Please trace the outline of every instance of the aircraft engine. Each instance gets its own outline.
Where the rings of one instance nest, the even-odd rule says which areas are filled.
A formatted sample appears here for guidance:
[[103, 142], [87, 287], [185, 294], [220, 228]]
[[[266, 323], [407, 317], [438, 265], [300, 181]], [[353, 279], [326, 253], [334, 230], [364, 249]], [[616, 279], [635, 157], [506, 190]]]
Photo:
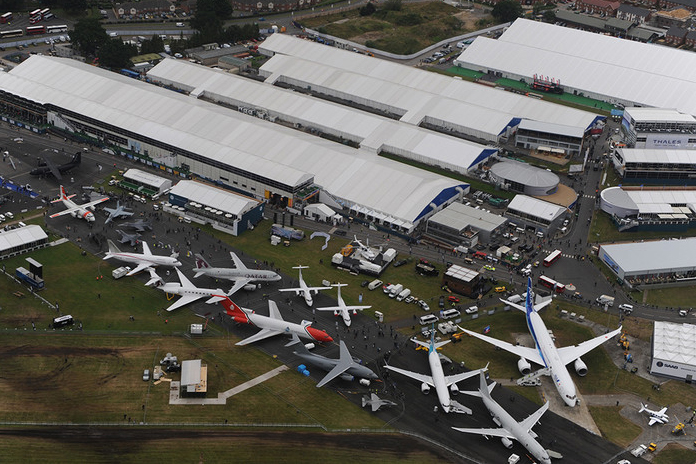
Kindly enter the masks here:
[[357, 315], [357, 310], [353, 310], [353, 315]]
[[580, 359], [582, 358], [577, 358], [574, 363], [574, 367], [578, 375], [582, 377], [586, 376], [586, 375], [588, 371], [586, 364]]
[[430, 387], [428, 384], [424, 383], [422, 383], [421, 388], [422, 393], [428, 395], [430, 391]]
[[457, 395], [459, 393], [459, 389], [456, 383], [453, 383], [450, 387], [450, 391], [453, 395]]
[[354, 376], [351, 375], [346, 373], [344, 373], [339, 376], [342, 380], [348, 381], [352, 381], [354, 380]]
[[247, 284], [242, 288], [246, 291], [253, 291], [257, 289], [258, 287], [258, 285], [257, 284], [253, 284], [249, 283], [251, 284]]
[[338, 311], [334, 311], [334, 316], [338, 316], [338, 314], [339, 316]]
[[519, 372], [524, 375], [530, 374], [531, 370], [531, 364], [524, 358], [520, 358], [517, 364]]
[[506, 437], [502, 437], [501, 440], [501, 441], [503, 444], [507, 449], [511, 449], [513, 446], [513, 441]]

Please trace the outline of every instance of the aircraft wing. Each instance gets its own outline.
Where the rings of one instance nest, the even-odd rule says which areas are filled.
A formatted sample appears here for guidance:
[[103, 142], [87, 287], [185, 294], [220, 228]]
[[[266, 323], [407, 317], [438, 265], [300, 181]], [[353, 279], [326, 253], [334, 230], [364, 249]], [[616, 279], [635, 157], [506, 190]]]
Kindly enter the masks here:
[[340, 351], [340, 355], [339, 359], [334, 367], [316, 386], [318, 389], [335, 378], [339, 376], [349, 369], [355, 364], [352, 357], [349, 352], [345, 343], [342, 339], [339, 345]]
[[151, 268], [151, 265], [147, 263], [143, 262], [144, 263], [140, 263], [133, 269], [126, 274], [127, 276], [131, 276], [137, 273], [147, 269]]
[[275, 336], [281, 333], [280, 331], [267, 329], [263, 329], [256, 334], [241, 341], [236, 343], [236, 345], [241, 346], [249, 344]]
[[487, 368], [482, 368], [484, 369], [479, 369], [464, 373], [457, 374], [455, 375], [445, 376], [446, 385], [449, 387], [451, 385], [467, 379], [472, 377], [477, 376], [483, 371], [487, 370]]
[[[432, 376], [427, 375], [414, 372], [402, 369], [387, 365], [384, 366], [388, 369], [397, 372], [406, 376], [414, 379], [422, 383], [425, 383], [433, 387], [434, 387], [434, 383], [432, 377]], [[478, 372], [475, 373], [478, 374]]]
[[227, 294], [227, 296], [231, 296], [232, 295], [241, 289], [251, 281], [250, 279], [246, 279], [242, 278], [243, 279], [238, 279], [234, 281], [234, 285], [233, 286]]
[[231, 252], [230, 251], [230, 255], [232, 259], [236, 269], [238, 269], [242, 270], [247, 269], [247, 268], [235, 253]]
[[459, 328], [468, 334], [500, 348], [542, 366], [545, 366], [544, 362], [536, 348], [530, 348], [517, 345], [513, 345], [507, 342], [503, 341], [467, 330], [460, 327]]
[[519, 424], [528, 432], [529, 432], [534, 425], [538, 422], [543, 414], [547, 411], [550, 403], [546, 401], [543, 406], [533, 413]]
[[588, 352], [599, 346], [610, 339], [621, 333], [622, 327], [619, 328], [611, 332], [594, 338], [573, 346], [558, 348], [558, 353], [564, 365], [574, 361]]
[[103, 202], [109, 200], [109, 197], [103, 197], [103, 198], [79, 205], [78, 206], [82, 208], [85, 208], [90, 207]]
[[663, 407], [660, 411], [657, 412], [658, 415], [663, 416], [664, 416], [668, 408], [667, 407]]
[[660, 421], [654, 417], [650, 417], [648, 425], [651, 426]]
[[324, 290], [329, 290], [333, 287], [307, 287], [306, 291], [307, 290], [309, 292], [313, 292], [314, 294], [318, 294], [319, 291]]
[[299, 296], [303, 291], [305, 289], [301, 288], [286, 288], [284, 289], [279, 289], [280, 292], [295, 292], [295, 294]]
[[51, 215], [49, 216], [52, 218], [61, 216], [67, 214], [69, 214], [79, 209], [81, 207], [72, 207]]
[[166, 311], [170, 312], [181, 307], [191, 303], [203, 297], [199, 295], [185, 295], [181, 297], [177, 301], [167, 308]]
[[510, 432], [503, 428], [461, 428], [453, 427], [453, 429], [464, 433], [477, 434], [487, 436], [506, 438], [514, 440], [518, 440]]
[[371, 306], [346, 306], [345, 309], [351, 311], [362, 310], [371, 308]]
[[46, 165], [49, 169], [50, 171], [57, 180], [62, 180], [62, 176], [59, 171], [59, 170], [49, 157], [44, 157], [44, 161]]

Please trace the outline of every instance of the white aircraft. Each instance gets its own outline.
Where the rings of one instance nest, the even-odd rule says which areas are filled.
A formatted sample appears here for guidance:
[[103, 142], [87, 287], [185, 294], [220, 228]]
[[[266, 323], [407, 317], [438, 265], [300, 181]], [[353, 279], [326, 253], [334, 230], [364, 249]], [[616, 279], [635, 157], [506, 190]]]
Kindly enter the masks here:
[[340, 288], [349, 285], [345, 284], [338, 283], [331, 285], [337, 288], [338, 294], [337, 301], [338, 299], [338, 306], [316, 308], [316, 310], [323, 311], [333, 311], [335, 316], [341, 315], [346, 326], [351, 326], [351, 321], [350, 312], [351, 310], [355, 316], [358, 310], [368, 309], [372, 306], [347, 306], [342, 298]]
[[666, 413], [668, 408], [664, 406], [661, 410], [657, 411], [648, 409], [647, 405], [641, 403], [641, 407], [640, 408], [639, 413], [646, 412], [649, 417], [649, 427], [657, 423], [664, 424], [669, 421], [669, 417]]
[[495, 382], [488, 386], [484, 375], [481, 371], [480, 376], [480, 386], [478, 392], [462, 392], [475, 396], [481, 397], [485, 405], [493, 417], [493, 421], [501, 428], [461, 428], [453, 427], [453, 429], [464, 433], [477, 434], [487, 437], [491, 436], [499, 437], [506, 448], [510, 449], [513, 445], [512, 440], [518, 441], [539, 462], [545, 464], [551, 464], [549, 453], [536, 440], [537, 435], [531, 430], [550, 406], [548, 401], [539, 409], [521, 422], [517, 421], [491, 397], [490, 393], [495, 386]]
[[428, 394], [431, 387], [435, 388], [442, 409], [447, 413], [452, 412], [472, 414], [471, 409], [467, 408], [450, 398], [450, 391], [454, 394], [460, 392], [456, 383], [477, 375], [481, 372], [487, 371], [487, 367], [479, 370], [447, 376], [444, 375], [442, 366], [437, 349], [451, 341], [449, 340], [435, 343], [434, 336], [435, 331], [433, 330], [431, 336], [431, 340], [429, 344], [415, 339], [410, 339], [415, 343], [428, 348], [428, 360], [431, 371], [431, 375], [425, 375], [387, 365], [385, 367], [390, 370], [394, 371], [412, 378], [418, 381], [422, 382], [421, 390], [424, 394]]
[[53, 218], [67, 214], [69, 214], [76, 218], [81, 218], [89, 222], [95, 222], [95, 217], [92, 211], [94, 210], [94, 205], [101, 203], [110, 199], [107, 197], [101, 198], [97, 200], [82, 204], [77, 204], [71, 200], [75, 195], [75, 194], [68, 196], [62, 184], [60, 187], [60, 198], [51, 202], [54, 203], [61, 202], [65, 205], [66, 209], [58, 213], [49, 216]]
[[578, 375], [583, 376], [587, 375], [587, 365], [580, 359], [583, 355], [619, 334], [622, 328], [586, 341], [577, 345], [559, 348], [556, 347], [544, 323], [538, 313], [539, 310], [551, 303], [551, 299], [534, 306], [531, 278], [528, 278], [528, 287], [525, 307], [516, 304], [506, 300], [500, 300], [504, 303], [525, 312], [528, 328], [535, 344], [535, 349], [512, 344], [502, 341], [461, 328], [466, 333], [514, 354], [520, 357], [518, 368], [523, 375], [530, 373], [531, 369], [530, 361], [549, 369], [551, 375], [555, 385], [564, 402], [570, 407], [574, 407], [578, 400], [575, 386], [566, 367], [569, 363], [574, 361], [574, 367]]
[[313, 305], [312, 293], [317, 294], [321, 290], [326, 290], [332, 287], [309, 287], [305, 282], [302, 275], [302, 269], [308, 268], [308, 266], [302, 266], [300, 265], [292, 268], [299, 270], [299, 287], [295, 288], [281, 289], [278, 291], [283, 292], [287, 292], [294, 291], [296, 296], [303, 296], [307, 305], [310, 307]]
[[235, 266], [234, 268], [217, 268], [211, 267], [205, 259], [200, 254], [196, 254], [196, 265], [194, 278], [205, 275], [218, 279], [225, 279], [234, 281], [234, 285], [228, 294], [232, 295], [242, 288], [252, 290], [256, 288], [256, 285], [251, 285], [251, 281], [264, 281], [268, 282], [281, 280], [281, 276], [272, 271], [264, 270], [255, 270], [247, 268], [234, 252], [230, 252], [230, 254]]
[[181, 266], [181, 262], [177, 261], [178, 253], [174, 253], [170, 256], [153, 255], [150, 251], [149, 247], [145, 241], [141, 242], [143, 246], [143, 253], [121, 252], [111, 240], [107, 240], [109, 250], [103, 259], [106, 260], [112, 258], [120, 259], [119, 260], [136, 264], [136, 267], [125, 275], [130, 276], [144, 270], [150, 271], [152, 279], [145, 285], [149, 285], [162, 280], [157, 277], [152, 268], [160, 265], [165, 266], [171, 266], [176, 267]]
[[235, 322], [253, 325], [262, 329], [260, 332], [235, 344], [242, 346], [280, 334], [295, 334], [307, 339], [319, 342], [332, 342], [333, 340], [325, 331], [313, 328], [310, 321], [302, 321], [302, 324], [291, 323], [284, 321], [274, 301], [269, 300], [269, 316], [260, 315], [249, 309], [239, 307], [226, 296], [221, 296], [222, 306], [225, 308], [226, 312]]
[[179, 295], [182, 297], [166, 309], [166, 311], [172, 311], [202, 298], [211, 297], [205, 302], [209, 304], [224, 300], [224, 292], [220, 289], [198, 288], [190, 282], [178, 268], [174, 268], [179, 277], [180, 283], [170, 282], [164, 283], [156, 288], [168, 294]]

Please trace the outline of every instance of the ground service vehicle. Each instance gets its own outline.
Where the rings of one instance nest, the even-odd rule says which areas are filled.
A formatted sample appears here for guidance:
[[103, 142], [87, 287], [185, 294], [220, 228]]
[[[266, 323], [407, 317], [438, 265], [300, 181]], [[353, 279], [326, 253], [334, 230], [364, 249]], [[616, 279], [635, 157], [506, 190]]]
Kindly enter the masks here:
[[600, 295], [596, 300], [596, 302], [602, 305], [607, 305], [611, 307], [615, 304], [614, 303], [615, 298], [611, 296], [607, 295]]

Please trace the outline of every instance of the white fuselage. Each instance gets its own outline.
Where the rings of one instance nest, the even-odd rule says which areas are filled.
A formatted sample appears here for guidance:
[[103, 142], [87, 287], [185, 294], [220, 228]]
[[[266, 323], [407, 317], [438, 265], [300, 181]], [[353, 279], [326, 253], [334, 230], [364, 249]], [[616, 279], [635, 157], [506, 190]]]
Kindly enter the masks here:
[[119, 260], [136, 264], [140, 264], [145, 263], [151, 266], [168, 266], [177, 267], [182, 265], [175, 257], [154, 255], [147, 255], [135, 253], [120, 252], [118, 253], [112, 253], [106, 258], [115, 258]]
[[351, 319], [349, 310], [348, 310], [344, 301], [340, 295], [340, 293], [339, 292], [338, 299], [338, 305], [340, 309], [339, 310], [343, 320], [346, 326], [350, 326], [351, 324]]
[[300, 324], [288, 322], [287, 321], [266, 316], [256, 314], [251, 311], [243, 310], [251, 324], [261, 329], [266, 329], [290, 334], [294, 333], [301, 337], [307, 339], [316, 340], [308, 331], [309, 324], [304, 326]]
[[308, 287], [304, 280], [302, 279], [300, 274], [299, 286], [300, 288], [299, 293], [301, 293], [308, 307], [312, 307], [313, 303], [313, 300], [311, 292]]
[[485, 405], [492, 415], [495, 422], [505, 429], [534, 457], [544, 464], [551, 464], [550, 458], [547, 452], [542, 445], [538, 443], [530, 433], [526, 430], [506, 411], [495, 401], [483, 394], [482, 399]]
[[67, 199], [63, 199], [62, 201], [66, 209], [75, 209], [70, 214], [76, 218], [81, 218], [89, 222], [94, 222], [95, 218], [94, 214], [86, 208], [79, 207], [76, 203], [71, 200]]
[[577, 395], [576, 388], [564, 363], [562, 362], [557, 349], [543, 321], [537, 312], [533, 311], [527, 315], [527, 321], [528, 327], [546, 367], [550, 368], [552, 380], [562, 399], [568, 406], [573, 407], [577, 404]]
[[156, 288], [170, 294], [184, 296], [196, 296], [201, 297], [209, 296], [220, 295], [221, 291], [220, 289], [212, 289], [192, 287], [184, 287], [178, 283], [168, 282]]
[[451, 411], [451, 401], [448, 386], [447, 388], [445, 377], [440, 359], [436, 349], [433, 348], [429, 350], [428, 359], [431, 371], [431, 375], [438, 399], [443, 410], [447, 413]]
[[195, 269], [195, 272], [204, 275], [219, 279], [235, 280], [240, 279], [249, 279], [255, 281], [277, 281], [281, 279], [281, 276], [272, 271], [245, 269], [223, 268], [211, 268], [201, 268]]

